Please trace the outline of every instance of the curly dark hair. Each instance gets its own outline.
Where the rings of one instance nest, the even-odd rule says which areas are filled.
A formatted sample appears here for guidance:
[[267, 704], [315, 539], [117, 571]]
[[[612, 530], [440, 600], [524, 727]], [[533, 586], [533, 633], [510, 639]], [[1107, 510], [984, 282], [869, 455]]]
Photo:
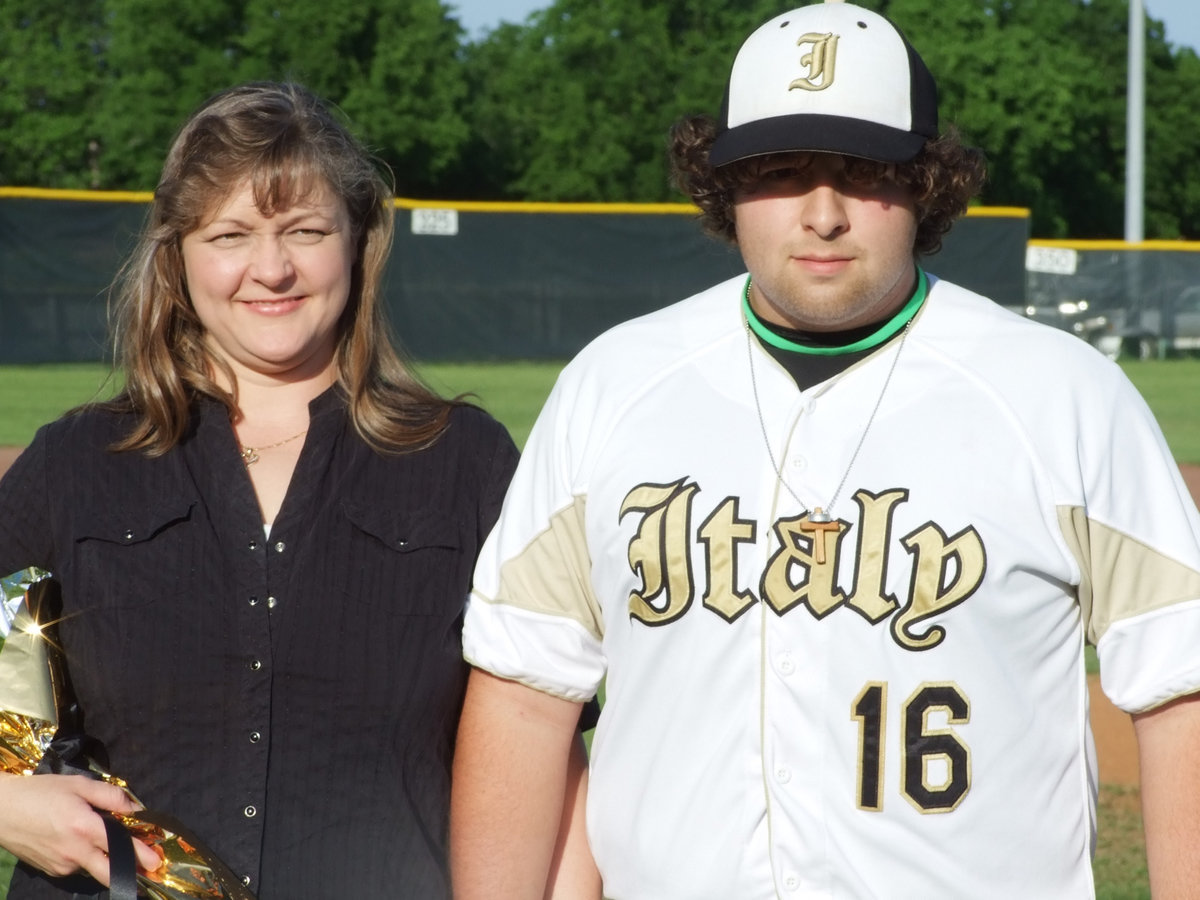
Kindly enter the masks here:
[[[986, 160], [981, 150], [964, 145], [956, 130], [950, 129], [943, 135], [927, 142], [922, 150], [912, 161], [892, 166], [868, 160], [852, 160], [847, 170], [851, 181], [866, 183], [880, 179], [891, 169], [889, 177], [912, 192], [917, 210], [918, 227], [914, 250], [921, 255], [936, 253], [955, 220], [965, 213], [970, 199], [978, 194], [986, 178]], [[718, 123], [710, 115], [688, 116], [676, 122], [670, 133], [670, 156], [674, 184], [700, 208], [702, 226], [711, 234], [736, 245], [737, 239], [734, 212], [734, 198], [738, 192], [755, 185], [764, 162], [773, 157], [752, 157], [714, 168], [708, 163], [709, 151], [717, 133]]]

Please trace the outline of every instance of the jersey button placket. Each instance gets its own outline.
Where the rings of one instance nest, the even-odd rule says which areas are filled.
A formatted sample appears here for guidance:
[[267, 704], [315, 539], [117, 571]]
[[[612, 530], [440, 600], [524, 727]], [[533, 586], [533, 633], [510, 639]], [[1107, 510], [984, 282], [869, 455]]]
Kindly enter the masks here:
[[824, 826], [812, 811], [812, 799], [825, 791], [824, 774], [827, 765], [817, 741], [797, 740], [797, 735], [822, 733], [823, 719], [806, 710], [806, 698], [817, 698], [826, 688], [825, 665], [829, 650], [821, 635], [813, 633], [807, 607], [796, 606], [783, 615], [766, 617], [767, 632], [762, 662], [766, 721], [764, 729], [763, 766], [770, 798], [768, 808], [777, 886], [781, 896], [806, 897], [823, 882], [821, 876], [808, 868], [821, 865], [820, 841], [815, 837]]

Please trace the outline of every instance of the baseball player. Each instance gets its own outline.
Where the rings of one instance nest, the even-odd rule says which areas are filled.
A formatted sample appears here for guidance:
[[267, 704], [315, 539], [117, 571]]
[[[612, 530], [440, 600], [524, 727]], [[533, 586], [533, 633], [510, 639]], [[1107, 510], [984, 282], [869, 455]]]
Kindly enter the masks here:
[[1156, 897], [1196, 896], [1200, 839], [1200, 519], [1150, 412], [1120, 370], [1073, 336], [1025, 320], [919, 266], [982, 183], [981, 155], [939, 130], [935, 82], [914, 49], [886, 18], [847, 3], [793, 9], [755, 30], [735, 58], [720, 119], [689, 118], [673, 130], [675, 169], [713, 231], [737, 242], [749, 273], [605, 333], [565, 368], [532, 433], [497, 526], [482, 552], [464, 632], [472, 673], [455, 762], [451, 857], [458, 897], [540, 898], [562, 803], [563, 775], [578, 705], [606, 687], [592, 750], [588, 837], [608, 897], [623, 900], [759, 900], [763, 898], [1091, 898], [1097, 784], [1084, 665], [1085, 643], [1097, 645], [1105, 693], [1136, 718], [1151, 882]]

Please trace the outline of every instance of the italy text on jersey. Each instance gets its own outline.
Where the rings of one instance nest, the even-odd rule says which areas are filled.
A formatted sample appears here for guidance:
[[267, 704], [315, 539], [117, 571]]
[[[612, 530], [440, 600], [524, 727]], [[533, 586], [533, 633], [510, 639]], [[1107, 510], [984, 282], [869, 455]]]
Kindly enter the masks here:
[[[982, 537], [973, 526], [960, 527], [953, 535], [933, 521], [902, 535], [893, 535], [894, 511], [909, 499], [909, 491], [898, 487], [875, 494], [861, 489], [852, 496], [858, 508], [857, 563], [849, 593], [835, 581], [845, 540], [853, 525], [846, 520], [812, 521], [810, 514], [777, 520], [772, 526], [778, 547], [769, 560], [758, 586], [762, 600], [780, 616], [802, 606], [818, 620], [845, 606], [877, 626], [887, 622], [894, 642], [905, 650], [920, 651], [935, 647], [945, 639], [945, 629], [937, 624], [922, 629], [922, 623], [964, 602], [979, 588], [987, 568]], [[758, 522], [739, 515], [739, 499], [727, 496], [710, 511], [693, 509], [700, 485], [683, 478], [670, 484], [641, 484], [627, 493], [620, 509], [621, 517], [639, 516], [636, 534], [629, 544], [628, 561], [642, 583], [629, 597], [630, 618], [650, 626], [667, 625], [688, 612], [696, 595], [696, 582], [690, 561], [691, 522], [704, 516], [694, 534], [703, 547], [706, 569], [701, 607], [731, 623], [759, 602], [752, 590], [736, 583], [737, 545], [758, 540]], [[900, 599], [885, 589], [889, 551], [896, 540], [910, 554], [913, 573], [908, 597]]]

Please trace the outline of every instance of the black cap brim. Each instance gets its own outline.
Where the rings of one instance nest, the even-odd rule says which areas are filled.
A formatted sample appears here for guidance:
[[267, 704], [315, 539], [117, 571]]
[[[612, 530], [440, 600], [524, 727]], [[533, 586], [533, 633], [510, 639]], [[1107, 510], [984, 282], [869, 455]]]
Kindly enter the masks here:
[[716, 167], [750, 157], [782, 152], [810, 151], [838, 153], [890, 163], [903, 163], [911, 160], [920, 152], [927, 140], [925, 136], [867, 121], [827, 115], [801, 114], [758, 120], [723, 131], [715, 139], [710, 150], [709, 165]]

